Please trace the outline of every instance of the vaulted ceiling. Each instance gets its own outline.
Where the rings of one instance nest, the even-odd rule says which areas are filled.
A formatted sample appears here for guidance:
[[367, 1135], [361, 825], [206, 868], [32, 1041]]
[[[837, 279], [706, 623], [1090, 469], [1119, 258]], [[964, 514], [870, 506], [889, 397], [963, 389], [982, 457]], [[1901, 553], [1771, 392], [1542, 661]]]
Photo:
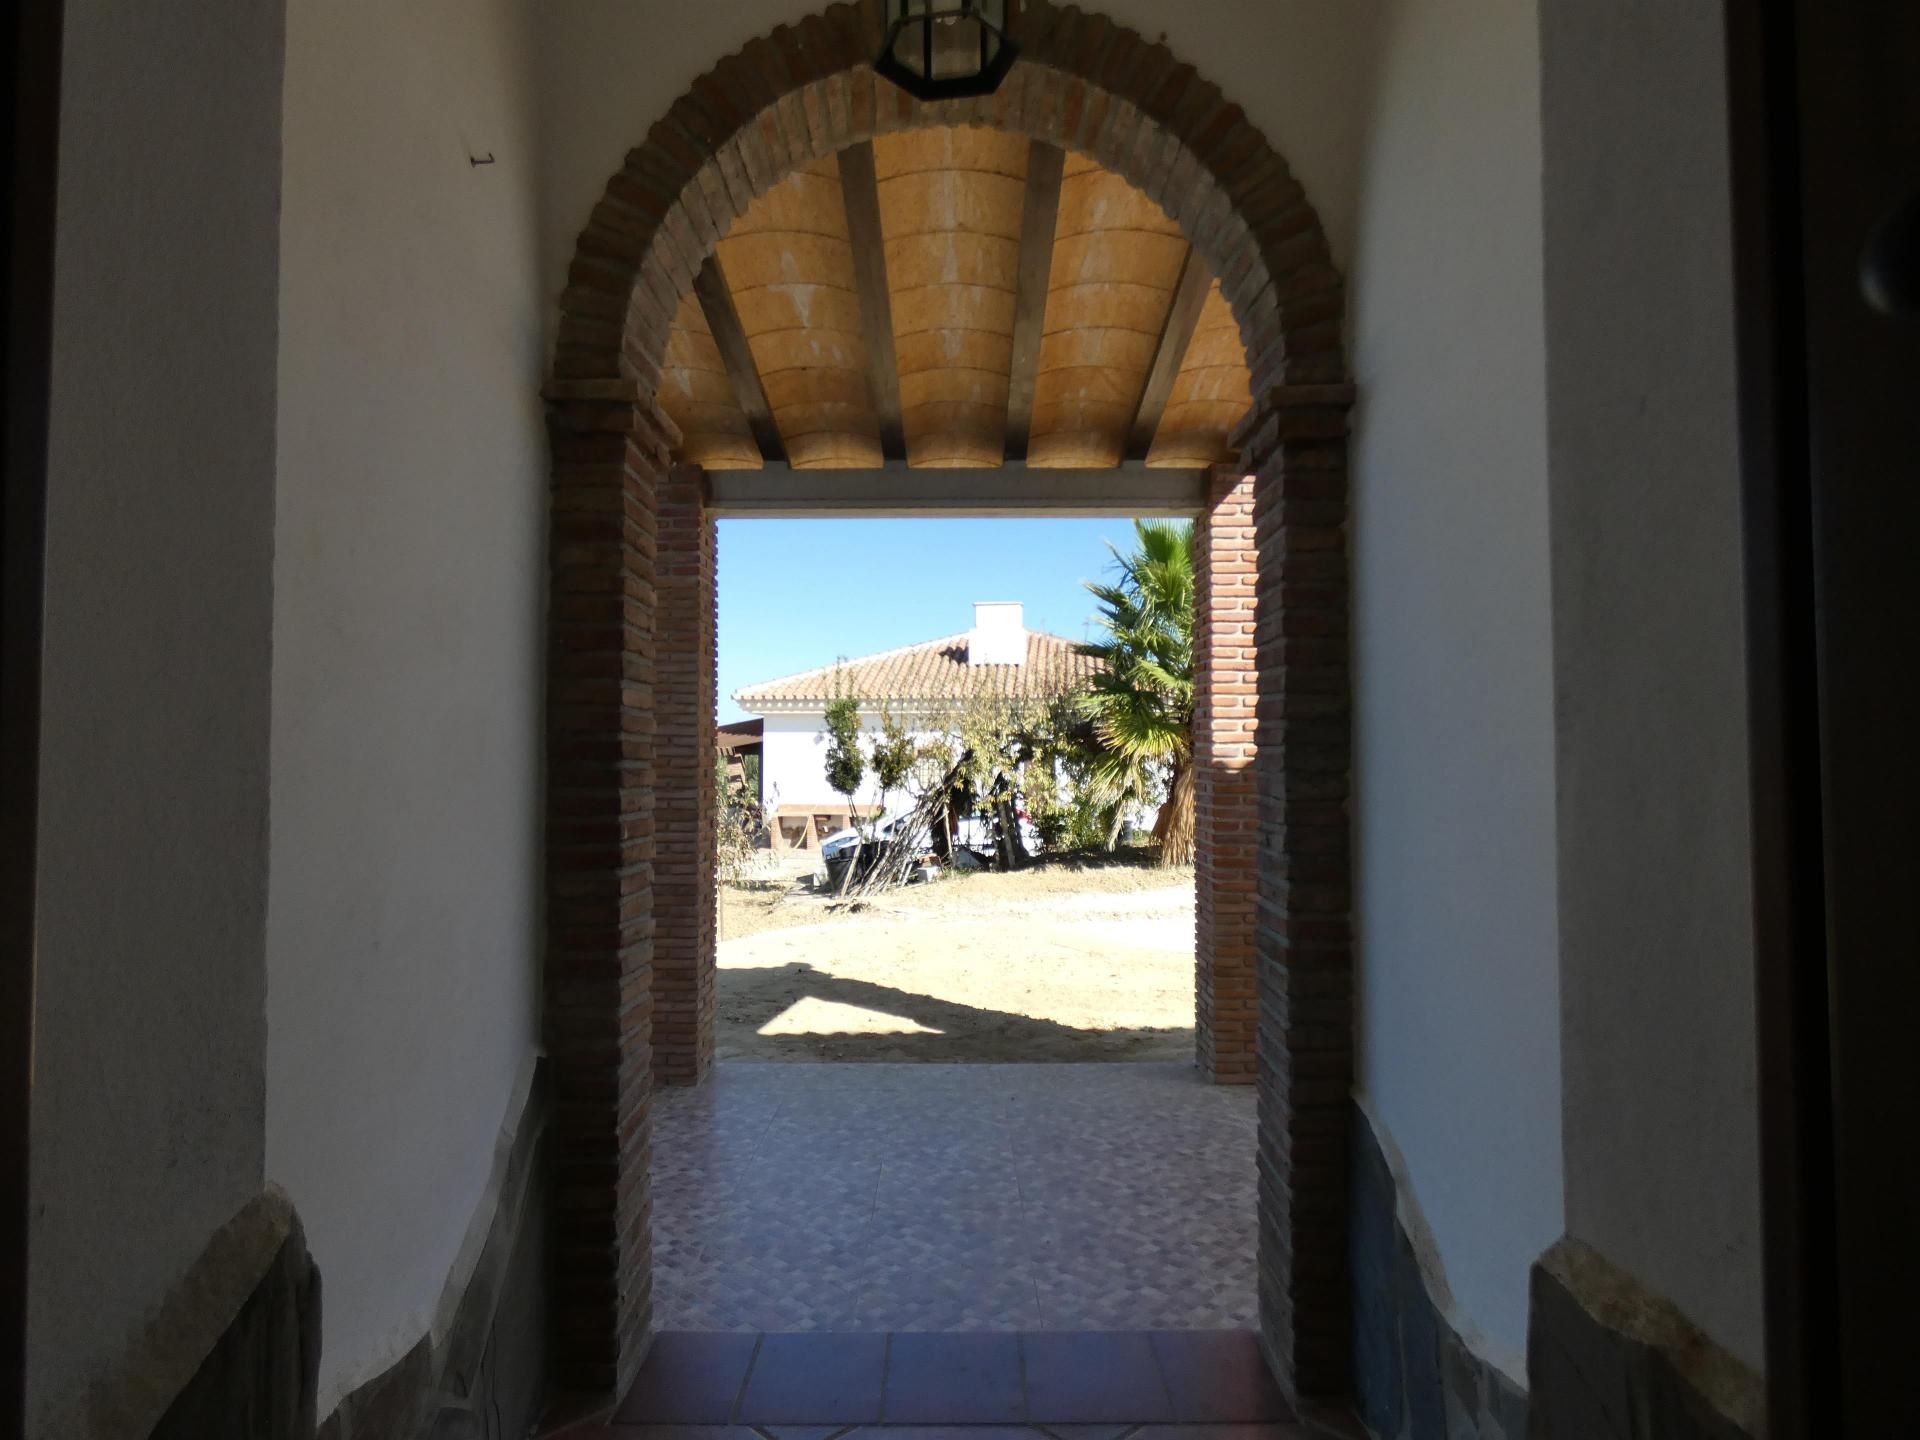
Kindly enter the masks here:
[[663, 369], [661, 403], [684, 434], [683, 457], [711, 468], [876, 468], [891, 460], [932, 467], [991, 467], [1022, 460], [1035, 467], [1198, 466], [1229, 458], [1227, 435], [1250, 407], [1249, 374], [1237, 327], [1216, 281], [1167, 215], [1126, 181], [1087, 158], [993, 130], [949, 128], [891, 134], [805, 166], [758, 200], [724, 238], [677, 314]]

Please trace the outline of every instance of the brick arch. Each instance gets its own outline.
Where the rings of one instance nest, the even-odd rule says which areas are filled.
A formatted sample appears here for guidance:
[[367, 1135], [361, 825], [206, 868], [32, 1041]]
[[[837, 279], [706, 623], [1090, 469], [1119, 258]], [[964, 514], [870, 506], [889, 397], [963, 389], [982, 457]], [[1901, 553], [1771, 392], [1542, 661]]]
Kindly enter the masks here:
[[984, 98], [924, 105], [875, 75], [867, 63], [883, 33], [879, 0], [865, 0], [782, 26], [726, 57], [673, 104], [609, 182], [578, 242], [564, 295], [553, 374], [557, 381], [631, 379], [652, 392], [674, 314], [704, 259], [749, 204], [800, 165], [881, 133], [930, 125], [979, 125], [1029, 136], [1092, 156], [1160, 204], [1211, 266], [1241, 328], [1256, 391], [1276, 385], [1338, 383], [1346, 377], [1341, 341], [1342, 289], [1317, 215], [1285, 163], [1237, 106], [1171, 51], [1100, 15], [1036, 0], [1020, 9], [1021, 57], [998, 92]]
[[779, 28], [722, 60], [672, 106], [609, 181], [574, 251], [547, 393], [553, 454], [548, 671], [546, 1038], [556, 1101], [549, 1146], [554, 1220], [551, 1277], [556, 1378], [569, 1389], [617, 1391], [633, 1376], [650, 1335], [648, 1112], [654, 1078], [698, 1078], [706, 1058], [691, 1052], [685, 1074], [658, 1070], [650, 1049], [657, 1004], [672, 1026], [713, 1003], [694, 986], [656, 984], [655, 941], [698, 931], [711, 787], [655, 779], [698, 775], [712, 745], [712, 521], [701, 512], [699, 472], [673, 464], [679, 435], [653, 399], [672, 320], [703, 261], [749, 204], [800, 165], [880, 133], [927, 125], [986, 125], [1087, 153], [1160, 203], [1219, 277], [1247, 348], [1256, 403], [1234, 440], [1241, 462], [1220, 469], [1195, 534], [1202, 568], [1198, 820], [1209, 840], [1199, 860], [1199, 1050], [1209, 1078], [1258, 1081], [1261, 1333], [1278, 1376], [1296, 1397], [1343, 1394], [1347, 1380], [1346, 1167], [1350, 1057], [1346, 412], [1342, 287], [1317, 216], [1287, 167], [1243, 113], [1190, 66], [1107, 17], [1039, 0], [1021, 6], [1021, 59], [995, 96], [923, 105], [874, 75], [867, 62], [881, 41], [880, 0], [861, 0]]

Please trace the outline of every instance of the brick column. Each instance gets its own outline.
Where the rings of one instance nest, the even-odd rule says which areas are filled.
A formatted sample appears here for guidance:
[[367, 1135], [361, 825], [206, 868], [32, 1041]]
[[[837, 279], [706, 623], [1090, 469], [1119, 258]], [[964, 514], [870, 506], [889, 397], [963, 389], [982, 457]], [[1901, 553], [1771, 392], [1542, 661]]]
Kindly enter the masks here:
[[1254, 952], [1258, 794], [1255, 769], [1256, 693], [1254, 479], [1235, 466], [1217, 468], [1210, 479], [1207, 507], [1195, 523], [1196, 610], [1195, 709], [1196, 1059], [1203, 1077], [1217, 1084], [1250, 1084], [1254, 1082], [1258, 1000]]
[[657, 1084], [695, 1084], [705, 1077], [713, 1060], [716, 951], [715, 829], [716, 595], [714, 523], [705, 512], [705, 476], [697, 466], [676, 466], [660, 489], [658, 511], [655, 789], [653, 1073]]
[[547, 938], [544, 1025], [552, 1081], [549, 1294], [556, 1387], [610, 1395], [626, 1388], [643, 1357], [651, 1323], [649, 1140], [653, 936], [655, 599], [656, 499], [677, 434], [631, 381], [568, 381], [549, 386], [549, 424], [554, 463], [551, 497], [547, 720]]
[[1346, 1394], [1349, 1383], [1350, 1312], [1346, 1233], [1352, 1034], [1348, 509], [1346, 419], [1353, 391], [1346, 385], [1296, 385], [1264, 392], [1239, 435], [1245, 468], [1256, 475], [1259, 837], [1256, 943], [1260, 996], [1258, 1048], [1259, 1288], [1262, 1338], [1282, 1384], [1297, 1398]]

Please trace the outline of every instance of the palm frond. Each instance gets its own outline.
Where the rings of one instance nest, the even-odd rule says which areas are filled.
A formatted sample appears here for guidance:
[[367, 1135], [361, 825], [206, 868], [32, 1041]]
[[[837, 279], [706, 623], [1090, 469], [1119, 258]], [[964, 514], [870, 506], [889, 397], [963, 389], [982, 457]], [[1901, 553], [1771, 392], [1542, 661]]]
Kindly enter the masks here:
[[[1087, 589], [1100, 606], [1101, 638], [1077, 645], [1078, 652], [1100, 661], [1100, 666], [1074, 699], [1074, 709], [1090, 729], [1097, 753], [1089, 767], [1090, 778], [1117, 815], [1124, 806], [1148, 802], [1164, 782], [1170, 786], [1166, 804], [1192, 809], [1192, 784], [1178, 782], [1189, 773], [1194, 692], [1194, 569], [1191, 526], [1177, 522], [1135, 521], [1134, 546], [1124, 553], [1112, 546], [1117, 578], [1111, 582], [1088, 582]], [[1174, 817], [1168, 835], [1191, 835], [1191, 815]], [[1162, 852], [1166, 860], [1178, 860], [1191, 846], [1186, 840]]]

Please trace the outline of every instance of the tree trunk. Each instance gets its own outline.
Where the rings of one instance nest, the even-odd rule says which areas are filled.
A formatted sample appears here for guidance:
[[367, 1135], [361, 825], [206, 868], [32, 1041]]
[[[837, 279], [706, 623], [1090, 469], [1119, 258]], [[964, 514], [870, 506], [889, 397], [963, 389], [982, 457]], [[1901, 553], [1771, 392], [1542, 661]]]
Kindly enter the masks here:
[[1166, 868], [1191, 864], [1194, 859], [1196, 766], [1190, 759], [1177, 765], [1169, 785], [1168, 798], [1156, 819], [1153, 834], [1160, 847], [1160, 864]]
[[1003, 869], [1009, 871], [1023, 867], [1029, 858], [1020, 833], [1017, 811], [1012, 799], [1001, 799], [994, 802], [998, 833], [998, 849]]

